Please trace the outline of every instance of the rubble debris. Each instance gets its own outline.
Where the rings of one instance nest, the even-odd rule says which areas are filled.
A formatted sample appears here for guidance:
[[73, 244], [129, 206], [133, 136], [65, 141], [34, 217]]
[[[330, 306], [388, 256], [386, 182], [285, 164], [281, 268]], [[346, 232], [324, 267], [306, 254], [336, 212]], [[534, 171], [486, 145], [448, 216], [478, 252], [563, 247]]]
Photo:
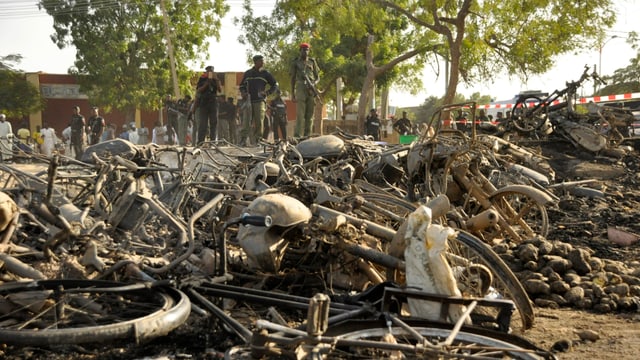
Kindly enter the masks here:
[[[366, 354], [409, 351], [398, 337], [381, 336], [373, 340], [385, 350], [361, 350], [361, 339], [335, 335], [337, 320], [387, 319], [393, 325], [392, 334], [407, 330], [416, 337], [422, 331], [401, 309], [405, 305], [421, 316], [434, 310], [433, 321], [447, 320], [439, 309], [449, 314], [450, 340], [474, 326], [504, 333], [519, 325], [526, 330], [535, 324], [531, 299], [540, 307], [572, 307], [599, 312], [635, 311], [640, 293], [640, 267], [601, 256], [603, 246], [594, 250], [577, 243], [575, 237], [592, 238], [603, 234], [602, 220], [614, 223], [611, 208], [629, 209], [633, 206], [623, 188], [598, 189], [604, 196], [579, 196], [567, 190], [583, 180], [568, 179], [548, 162], [554, 158], [498, 138], [436, 129], [431, 137], [423, 137], [411, 145], [384, 145], [338, 133], [296, 142], [263, 143], [261, 148], [243, 149], [223, 142], [205, 144], [199, 148], [141, 147], [125, 144], [105, 144], [82, 163], [60, 156], [33, 164], [25, 172], [17, 165], [0, 164], [3, 191], [14, 204], [8, 217], [16, 226], [1, 243], [0, 280], [4, 285], [16, 281], [60, 278], [138, 284], [177, 279], [173, 290], [187, 294], [198, 316], [212, 316], [226, 324], [220, 331], [233, 335], [227, 344], [243, 347], [253, 343], [268, 354], [290, 351], [328, 351], [311, 338]], [[437, 253], [421, 267], [436, 266], [446, 274], [444, 288], [415, 290], [407, 242], [417, 242], [421, 251]], [[315, 294], [328, 294], [331, 299], [304, 316]], [[273, 333], [281, 331], [301, 345], [292, 350]], [[428, 209], [434, 210], [432, 219], [411, 224], [417, 213]], [[419, 301], [430, 304], [423, 313], [406, 305]], [[580, 212], [602, 212], [602, 219], [574, 216]], [[424, 237], [426, 227], [441, 233], [442, 237]], [[110, 151], [125, 145], [128, 150], [119, 156]], [[224, 311], [217, 301], [226, 298]], [[389, 329], [386, 322], [373, 328]]]
[[636, 243], [640, 240], [640, 235], [625, 231], [616, 227], [612, 226], [607, 226], [607, 234], [609, 241], [622, 246], [630, 246]]

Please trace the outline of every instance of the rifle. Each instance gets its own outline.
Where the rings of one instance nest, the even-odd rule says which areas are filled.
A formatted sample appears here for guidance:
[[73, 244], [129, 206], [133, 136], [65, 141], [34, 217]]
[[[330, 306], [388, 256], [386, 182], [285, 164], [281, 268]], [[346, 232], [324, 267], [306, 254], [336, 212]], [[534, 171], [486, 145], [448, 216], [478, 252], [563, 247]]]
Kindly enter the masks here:
[[310, 93], [322, 104], [322, 99], [320, 96], [319, 92], [312, 81], [311, 81], [306, 73], [304, 75], [304, 81], [305, 85]]

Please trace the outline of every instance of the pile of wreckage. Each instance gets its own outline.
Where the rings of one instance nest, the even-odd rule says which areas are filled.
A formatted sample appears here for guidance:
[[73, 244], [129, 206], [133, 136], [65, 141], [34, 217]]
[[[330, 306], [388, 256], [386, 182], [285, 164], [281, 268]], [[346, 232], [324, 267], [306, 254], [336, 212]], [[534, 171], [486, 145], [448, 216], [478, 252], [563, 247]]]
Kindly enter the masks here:
[[[541, 144], [562, 141], [570, 143], [576, 148], [596, 154], [604, 154], [615, 157], [622, 157], [625, 153], [625, 147], [631, 142], [636, 142], [635, 131], [630, 131], [636, 122], [633, 111], [628, 108], [607, 104], [599, 105], [591, 101], [585, 106], [578, 107], [578, 90], [584, 82], [591, 79], [597, 84], [607, 85], [596, 72], [589, 73], [589, 66], [585, 66], [582, 74], [579, 80], [566, 82], [566, 87], [562, 89], [557, 89], [550, 93], [526, 92], [518, 95], [509, 116], [504, 121], [494, 124], [487, 122], [480, 123], [478, 127], [481, 132], [497, 135], [518, 144]], [[475, 113], [471, 112], [473, 123]]]
[[[218, 349], [228, 358], [399, 358], [468, 357], [533, 359], [554, 358], [553, 354], [511, 333], [512, 328], [530, 329], [534, 322], [533, 302], [544, 307], [543, 300], [567, 305], [566, 294], [574, 294], [593, 259], [585, 259], [573, 284], [562, 279], [572, 268], [556, 251], [583, 259], [586, 255], [545, 239], [550, 227], [547, 210], [559, 200], [553, 191], [554, 173], [544, 157], [496, 136], [442, 129], [434, 122], [431, 131], [409, 145], [381, 144], [342, 132], [310, 138], [262, 144], [259, 148], [239, 148], [220, 140], [196, 148], [137, 146], [118, 139], [88, 147], [80, 161], [57, 155], [49, 160], [30, 153], [31, 165], [0, 165], [0, 342], [10, 346], [103, 343], [120, 338], [141, 343], [170, 333], [192, 317], [216, 318], [212, 331], [234, 334], [235, 345]], [[528, 273], [547, 274], [519, 280], [505, 260], [521, 255]]]

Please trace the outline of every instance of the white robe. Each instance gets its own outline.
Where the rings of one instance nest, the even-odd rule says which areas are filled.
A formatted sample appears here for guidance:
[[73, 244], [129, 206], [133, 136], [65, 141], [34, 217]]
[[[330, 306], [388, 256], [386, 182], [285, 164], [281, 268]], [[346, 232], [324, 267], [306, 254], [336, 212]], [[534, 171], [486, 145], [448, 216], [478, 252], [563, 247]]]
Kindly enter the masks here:
[[13, 135], [11, 123], [7, 121], [2, 121], [4, 122], [0, 122], [0, 161], [8, 160], [12, 158], [12, 137]]
[[129, 141], [132, 143], [137, 145], [139, 142], [139, 136], [137, 130], [135, 128], [129, 131]]
[[57, 141], [57, 137], [53, 128], [42, 128], [41, 131], [41, 135], [43, 138], [43, 142], [41, 147], [43, 154], [47, 156], [51, 156], [55, 148], [55, 145]]

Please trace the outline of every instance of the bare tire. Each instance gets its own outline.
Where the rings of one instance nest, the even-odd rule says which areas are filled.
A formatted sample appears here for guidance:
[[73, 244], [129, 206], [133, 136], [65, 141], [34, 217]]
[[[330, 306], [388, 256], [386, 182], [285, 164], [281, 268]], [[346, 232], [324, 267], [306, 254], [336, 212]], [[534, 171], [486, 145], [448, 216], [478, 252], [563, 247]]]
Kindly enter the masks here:
[[[523, 329], [530, 329], [534, 322], [535, 316], [532, 304], [524, 288], [515, 275], [498, 255], [484, 242], [467, 232], [459, 231], [457, 237], [449, 242], [449, 250], [447, 258], [457, 277], [457, 281], [463, 294], [476, 297], [484, 297], [503, 298], [513, 301], [517, 311], [514, 315], [512, 322], [520, 321]], [[489, 269], [492, 276], [489, 284], [483, 282], [486, 278], [482, 272], [485, 269]], [[476, 311], [486, 311], [494, 313], [494, 309], [480, 309]]]
[[537, 235], [545, 237], [549, 234], [549, 221], [546, 206], [524, 192], [514, 191], [503, 191], [495, 194], [491, 196], [491, 201], [494, 207], [506, 221], [512, 230], [522, 239], [530, 239]]
[[189, 315], [191, 304], [185, 294], [171, 287], [150, 287], [145, 284], [126, 284], [106, 281], [84, 280], [44, 280], [21, 283], [8, 283], [0, 286], [0, 300], [5, 310], [0, 315], [0, 338], [4, 343], [36, 346], [98, 342], [106, 342], [118, 339], [129, 339], [138, 342], [165, 335], [186, 321]]

